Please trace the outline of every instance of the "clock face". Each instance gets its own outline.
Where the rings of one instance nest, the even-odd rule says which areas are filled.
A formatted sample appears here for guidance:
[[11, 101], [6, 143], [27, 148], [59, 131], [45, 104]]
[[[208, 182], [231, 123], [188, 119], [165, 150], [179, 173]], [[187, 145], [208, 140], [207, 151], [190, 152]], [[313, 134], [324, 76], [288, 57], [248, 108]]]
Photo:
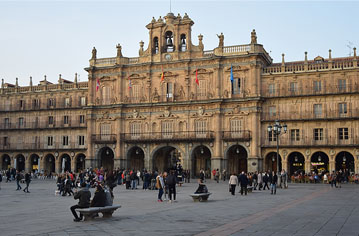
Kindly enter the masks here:
[[172, 58], [173, 57], [169, 54], [166, 54], [165, 57], [166, 60], [171, 60]]

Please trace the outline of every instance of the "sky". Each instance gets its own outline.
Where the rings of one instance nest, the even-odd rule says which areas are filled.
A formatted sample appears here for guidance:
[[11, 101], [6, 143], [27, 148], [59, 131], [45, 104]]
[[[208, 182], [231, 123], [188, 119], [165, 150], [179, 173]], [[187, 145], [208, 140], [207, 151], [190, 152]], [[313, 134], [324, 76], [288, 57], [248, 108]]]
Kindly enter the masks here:
[[257, 33], [258, 43], [263, 45], [275, 62], [281, 62], [281, 54], [285, 53], [285, 61], [304, 60], [304, 52], [308, 51], [308, 60], [317, 56], [328, 57], [328, 50], [332, 48], [332, 57], [345, 57], [352, 53], [352, 47], [359, 47], [359, 36], [358, 21], [359, 1], [241, 1], [171, 0], [160, 0], [156, 1], [120, 0], [105, 1], [91, 0], [34, 1], [28, 0], [19, 1], [15, 0], [10, 1], [0, 0], [0, 76], [5, 82], [14, 84], [18, 76], [20, 86], [29, 86], [29, 76], [32, 76], [34, 85], [47, 76], [48, 81], [57, 83], [60, 73], [63, 78], [73, 81], [76, 72], [80, 81], [87, 81], [87, 74], [84, 68], [88, 66], [92, 48], [95, 46], [97, 50], [97, 58], [116, 57], [116, 44], [121, 43], [123, 56], [128, 57], [137, 57], [141, 39], [145, 42], [144, 49], [148, 47], [149, 35], [146, 26], [151, 20], [153, 16], [157, 19], [166, 15], [171, 10], [175, 15], [187, 13], [195, 23], [192, 27], [192, 44], [198, 45], [198, 35], [202, 33], [205, 50], [211, 50], [219, 45], [217, 34], [223, 33], [225, 46], [248, 44], [250, 40], [250, 33], [254, 28]]

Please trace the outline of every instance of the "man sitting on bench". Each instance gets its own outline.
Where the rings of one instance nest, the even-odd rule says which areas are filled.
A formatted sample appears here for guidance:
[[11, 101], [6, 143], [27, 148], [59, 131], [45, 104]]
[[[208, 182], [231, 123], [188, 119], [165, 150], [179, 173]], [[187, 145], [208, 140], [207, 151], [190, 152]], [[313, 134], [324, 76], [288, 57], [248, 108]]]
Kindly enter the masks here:
[[205, 184], [204, 184], [202, 179], [199, 179], [199, 186], [195, 192], [195, 194], [204, 193], [208, 193], [208, 190]]
[[81, 185], [81, 190], [77, 192], [75, 189], [74, 199], [79, 199], [79, 201], [77, 205], [71, 206], [71, 211], [75, 218], [74, 221], [77, 222], [81, 221], [83, 217], [81, 213], [79, 218], [75, 210], [75, 209], [82, 208], [89, 208], [90, 205], [91, 193], [87, 187], [85, 182], [84, 181]]

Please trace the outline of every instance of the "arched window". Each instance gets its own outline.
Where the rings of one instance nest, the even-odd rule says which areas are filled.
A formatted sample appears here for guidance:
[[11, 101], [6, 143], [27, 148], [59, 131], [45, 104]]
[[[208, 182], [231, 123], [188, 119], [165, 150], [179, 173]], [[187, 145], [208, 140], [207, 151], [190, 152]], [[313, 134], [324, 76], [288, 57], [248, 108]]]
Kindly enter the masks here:
[[166, 45], [166, 51], [168, 52], [172, 52], [174, 51], [173, 38], [173, 33], [171, 31], [167, 31], [165, 35]]
[[159, 52], [159, 46], [158, 37], [155, 37], [153, 41], [153, 46], [154, 44], [153, 49], [154, 54], [158, 54]]
[[185, 34], [181, 34], [180, 41], [180, 50], [184, 52], [185, 50], [186, 52], [187, 47], [186, 36]]

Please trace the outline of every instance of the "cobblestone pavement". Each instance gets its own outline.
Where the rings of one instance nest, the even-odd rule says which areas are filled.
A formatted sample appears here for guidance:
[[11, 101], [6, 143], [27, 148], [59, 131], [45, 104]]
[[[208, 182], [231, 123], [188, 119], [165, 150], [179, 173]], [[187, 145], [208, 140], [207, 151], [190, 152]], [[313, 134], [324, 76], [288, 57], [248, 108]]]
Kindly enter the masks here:
[[278, 189], [277, 195], [271, 195], [269, 191], [255, 191], [244, 197], [237, 193], [235, 197], [230, 195], [227, 182], [215, 183], [211, 181], [207, 182], [208, 190], [213, 193], [207, 202], [194, 203], [188, 195], [196, 190], [197, 184], [191, 183], [177, 188], [177, 202], [173, 203], [165, 202], [157, 203], [157, 191], [127, 190], [122, 186], [116, 187], [114, 192], [115, 196], [114, 204], [119, 204], [123, 207], [116, 211], [111, 219], [98, 218], [89, 222], [74, 222], [69, 207], [77, 202], [71, 197], [63, 197], [54, 195], [56, 184], [54, 180], [33, 180], [30, 186], [30, 193], [16, 190], [16, 182], [1, 183], [0, 198], [0, 235], [133, 235], [237, 235], [244, 236], [289, 235], [306, 236], [311, 235], [322, 236], [341, 235], [346, 236], [359, 235], [359, 212], [358, 203], [359, 185], [345, 184], [340, 188], [332, 188], [328, 185], [316, 184], [291, 184], [288, 189]]

